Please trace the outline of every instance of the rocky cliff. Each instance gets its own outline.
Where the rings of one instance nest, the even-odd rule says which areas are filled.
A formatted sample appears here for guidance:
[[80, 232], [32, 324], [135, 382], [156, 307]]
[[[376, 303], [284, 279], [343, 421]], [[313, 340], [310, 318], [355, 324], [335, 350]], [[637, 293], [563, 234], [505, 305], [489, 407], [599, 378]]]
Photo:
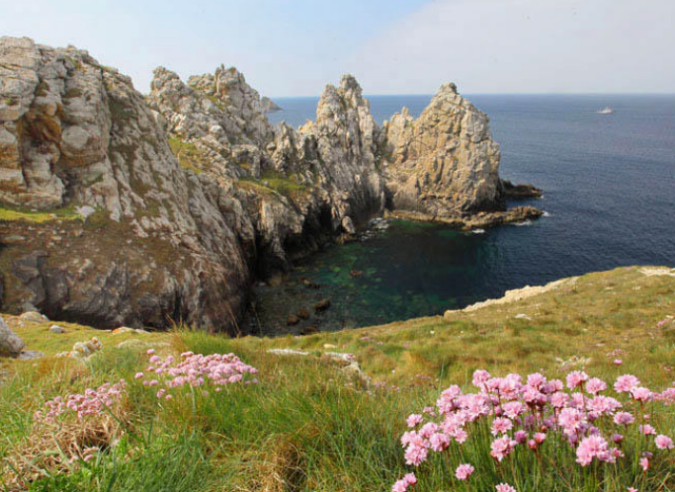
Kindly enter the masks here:
[[417, 121], [405, 110], [380, 129], [354, 77], [344, 76], [338, 87], [327, 85], [318, 104], [316, 119], [297, 129], [268, 123], [261, 97], [235, 68], [219, 67], [214, 73], [191, 77], [186, 83], [166, 68], [155, 69], [151, 92], [147, 98], [135, 91], [129, 79], [75, 48], [55, 49], [34, 44], [30, 39], [0, 38], [0, 208], [0, 295], [3, 311], [40, 310], [53, 319], [73, 320], [108, 328], [124, 324], [162, 328], [179, 321], [233, 333], [241, 331], [250, 283], [254, 277], [267, 277], [288, 268], [294, 258], [310, 253], [330, 238], [350, 239], [360, 221], [384, 212], [426, 220], [442, 220], [463, 227], [491, 225], [536, 214], [533, 208], [505, 212], [504, 188], [498, 174], [499, 149], [490, 136], [487, 117], [458, 94], [454, 86], [446, 83]]
[[242, 249], [228, 221], [233, 211], [225, 191], [207, 178], [184, 172], [171, 151], [165, 132], [141, 94], [133, 89], [130, 79], [102, 65], [86, 53], [73, 48], [55, 49], [37, 45], [28, 39], [1, 38], [0, 43], [0, 199], [6, 220], [0, 221], [0, 261], [2, 276], [2, 307], [9, 311], [38, 309], [54, 319], [85, 320], [103, 328], [129, 324], [164, 327], [170, 322], [182, 320], [212, 328], [231, 326], [243, 311], [249, 275]]

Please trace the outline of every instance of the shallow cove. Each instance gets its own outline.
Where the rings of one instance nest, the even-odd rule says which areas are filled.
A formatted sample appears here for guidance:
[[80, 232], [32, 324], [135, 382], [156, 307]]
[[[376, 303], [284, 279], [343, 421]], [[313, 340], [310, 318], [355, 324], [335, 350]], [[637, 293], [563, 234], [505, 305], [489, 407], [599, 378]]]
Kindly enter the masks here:
[[[503, 294], [503, 283], [484, 282], [494, 273], [501, 260], [498, 247], [490, 238], [496, 231], [461, 232], [442, 225], [401, 220], [393, 220], [373, 224], [359, 234], [359, 241], [342, 245], [330, 244], [316, 254], [297, 264], [284, 283], [274, 287], [262, 284], [256, 288], [256, 306], [260, 331], [265, 335], [288, 333], [299, 333], [312, 327], [322, 331], [330, 331], [385, 323], [398, 320], [444, 313], [445, 309], [460, 308], [491, 296]], [[307, 321], [298, 316], [298, 323], [289, 327], [287, 320], [304, 309], [311, 315]], [[314, 306], [323, 299], [330, 299], [331, 308], [317, 313]]]

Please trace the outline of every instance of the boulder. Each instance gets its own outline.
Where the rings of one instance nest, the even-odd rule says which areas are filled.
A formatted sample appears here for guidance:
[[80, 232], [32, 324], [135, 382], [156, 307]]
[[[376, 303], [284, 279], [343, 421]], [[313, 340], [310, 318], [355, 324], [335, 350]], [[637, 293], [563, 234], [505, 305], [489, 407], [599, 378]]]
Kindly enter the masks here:
[[297, 316], [293, 315], [289, 315], [287, 318], [286, 322], [287, 326], [292, 326], [297, 325], [300, 321], [300, 320]]
[[308, 310], [305, 308], [301, 308], [297, 311], [296, 316], [301, 319], [306, 320], [310, 318], [310, 314]]
[[46, 316], [34, 311], [23, 312], [19, 317], [20, 321], [24, 323], [40, 323], [38, 324], [47, 323], [50, 321]]
[[9, 328], [2, 317], [0, 315], [0, 357], [18, 357], [21, 353], [25, 345], [23, 341]]
[[53, 325], [49, 328], [49, 332], [56, 334], [61, 334], [65, 333], [65, 331], [61, 326], [57, 325]]

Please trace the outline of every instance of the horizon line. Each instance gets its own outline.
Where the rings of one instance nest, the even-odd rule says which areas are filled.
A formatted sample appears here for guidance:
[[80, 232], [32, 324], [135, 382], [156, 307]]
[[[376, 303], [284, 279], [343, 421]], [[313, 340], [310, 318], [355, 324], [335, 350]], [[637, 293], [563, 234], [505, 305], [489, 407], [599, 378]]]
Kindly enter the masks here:
[[[675, 92], [458, 92], [460, 95], [472, 97], [473, 96], [675, 96]], [[371, 97], [433, 97], [435, 93], [363, 93], [362, 96], [366, 98]], [[270, 99], [317, 99], [321, 97], [320, 93], [319, 95], [287, 96], [273, 96], [265, 95]]]

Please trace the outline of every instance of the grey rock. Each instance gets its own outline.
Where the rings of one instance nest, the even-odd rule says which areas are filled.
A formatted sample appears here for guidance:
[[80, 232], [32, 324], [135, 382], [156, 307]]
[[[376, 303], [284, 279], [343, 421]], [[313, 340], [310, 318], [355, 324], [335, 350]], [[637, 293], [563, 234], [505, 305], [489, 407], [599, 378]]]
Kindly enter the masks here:
[[0, 357], [18, 357], [25, 346], [24, 342], [9, 328], [2, 317], [0, 315]]
[[31, 350], [24, 350], [19, 354], [17, 358], [20, 360], [30, 360], [37, 359], [43, 357], [44, 357], [44, 353], [39, 351]]
[[49, 328], [49, 332], [56, 334], [61, 334], [65, 333], [65, 331], [61, 326], [57, 325], [53, 325]]
[[48, 323], [50, 320], [44, 315], [34, 311], [27, 311], [29, 312], [22, 313], [19, 317], [20, 321], [30, 323], [40, 323], [38, 324]]

